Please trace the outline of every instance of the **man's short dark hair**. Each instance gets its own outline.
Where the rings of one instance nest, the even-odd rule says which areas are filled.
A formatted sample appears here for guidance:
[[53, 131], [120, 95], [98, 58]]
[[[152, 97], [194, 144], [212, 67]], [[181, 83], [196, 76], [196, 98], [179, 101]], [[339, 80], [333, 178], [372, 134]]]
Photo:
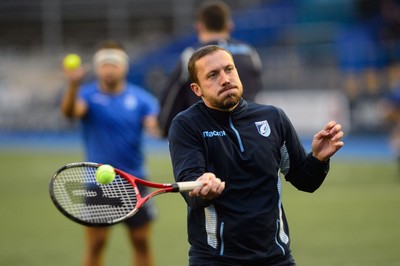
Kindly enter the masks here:
[[208, 30], [214, 32], [221, 32], [227, 28], [228, 24], [231, 20], [231, 16], [230, 7], [226, 3], [216, 0], [218, 1], [207, 1], [201, 4], [198, 9], [197, 14], [197, 20], [205, 25]]
[[224, 48], [221, 47], [217, 45], [207, 45], [200, 48], [193, 53], [189, 60], [188, 65], [188, 69], [190, 80], [195, 83], [198, 83], [197, 71], [196, 66], [196, 62], [203, 57], [210, 54], [215, 52], [221, 50], [226, 52], [232, 56], [230, 52]]

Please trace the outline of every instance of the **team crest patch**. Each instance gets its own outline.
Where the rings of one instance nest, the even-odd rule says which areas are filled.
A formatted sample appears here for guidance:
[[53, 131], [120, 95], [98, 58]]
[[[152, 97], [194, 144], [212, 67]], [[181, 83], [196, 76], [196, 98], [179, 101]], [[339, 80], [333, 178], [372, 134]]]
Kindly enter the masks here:
[[268, 137], [270, 135], [271, 131], [270, 127], [267, 120], [265, 120], [263, 121], [255, 122], [255, 124], [260, 135], [265, 136], [263, 137]]
[[136, 97], [132, 96], [133, 95], [128, 95], [124, 100], [124, 107], [129, 110], [131, 110], [135, 109], [137, 105], [137, 101]]

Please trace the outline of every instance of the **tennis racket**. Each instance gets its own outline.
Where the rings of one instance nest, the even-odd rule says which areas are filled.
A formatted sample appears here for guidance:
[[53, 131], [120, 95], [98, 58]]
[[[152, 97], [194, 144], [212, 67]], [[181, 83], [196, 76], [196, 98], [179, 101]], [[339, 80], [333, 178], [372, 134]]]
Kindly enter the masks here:
[[[78, 223], [89, 226], [107, 226], [119, 223], [132, 216], [151, 198], [157, 195], [168, 192], [185, 192], [190, 191], [197, 187], [204, 186], [200, 181], [180, 182], [169, 184], [154, 183], [140, 179], [118, 169], [115, 169], [116, 175], [115, 179], [111, 182], [107, 184], [101, 184], [96, 181], [96, 170], [101, 164], [89, 162], [78, 162], [65, 165], [56, 171], [53, 175], [50, 182], [49, 189], [51, 198], [56, 207], [68, 218]], [[153, 188], [151, 193], [145, 196], [140, 194], [138, 184], [149, 188]]]

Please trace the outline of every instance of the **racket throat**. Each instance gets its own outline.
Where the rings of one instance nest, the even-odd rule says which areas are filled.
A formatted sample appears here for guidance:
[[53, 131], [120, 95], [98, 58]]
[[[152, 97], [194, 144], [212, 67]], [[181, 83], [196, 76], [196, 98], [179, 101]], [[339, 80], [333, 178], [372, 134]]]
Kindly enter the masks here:
[[179, 192], [181, 190], [179, 185], [176, 183], [172, 184], [171, 183], [172, 190], [171, 188], [171, 192]]

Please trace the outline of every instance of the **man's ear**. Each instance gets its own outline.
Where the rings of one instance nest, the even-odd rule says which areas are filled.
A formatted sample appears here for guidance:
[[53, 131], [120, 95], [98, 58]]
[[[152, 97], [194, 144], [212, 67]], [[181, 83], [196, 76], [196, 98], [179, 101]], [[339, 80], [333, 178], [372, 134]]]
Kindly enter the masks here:
[[226, 29], [229, 33], [233, 32], [233, 31], [235, 27], [235, 25], [233, 21], [231, 20], [230, 19], [228, 23], [227, 21]]
[[191, 83], [190, 86], [193, 92], [199, 97], [201, 97], [202, 96], [202, 92], [200, 86], [196, 83]]
[[204, 31], [204, 25], [199, 22], [195, 22], [193, 28], [194, 26], [194, 28], [198, 33]]

